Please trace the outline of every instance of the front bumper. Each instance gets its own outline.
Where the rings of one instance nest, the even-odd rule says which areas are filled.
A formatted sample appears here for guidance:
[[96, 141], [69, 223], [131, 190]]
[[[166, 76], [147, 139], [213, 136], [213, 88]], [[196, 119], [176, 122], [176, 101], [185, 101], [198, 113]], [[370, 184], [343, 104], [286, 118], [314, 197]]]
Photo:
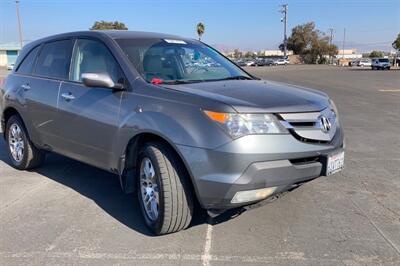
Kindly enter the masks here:
[[324, 163], [323, 157], [333, 152], [339, 151], [344, 148], [342, 131], [339, 127], [334, 138], [329, 144], [306, 143], [295, 139], [291, 134], [273, 135], [251, 135], [240, 138], [218, 148], [211, 150], [178, 145], [179, 150], [191, 175], [195, 190], [199, 201], [204, 209], [223, 210], [250, 204], [253, 202], [239, 203], [230, 203], [237, 191], [253, 190], [270, 187], [277, 187], [274, 194], [286, 191], [298, 184], [308, 181], [323, 175]]

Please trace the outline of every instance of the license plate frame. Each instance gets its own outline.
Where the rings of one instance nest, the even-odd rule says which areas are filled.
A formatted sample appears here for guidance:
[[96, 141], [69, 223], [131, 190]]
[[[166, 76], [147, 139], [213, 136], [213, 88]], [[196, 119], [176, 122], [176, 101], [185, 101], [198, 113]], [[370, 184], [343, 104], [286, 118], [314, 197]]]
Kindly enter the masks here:
[[338, 172], [342, 171], [344, 167], [344, 162], [345, 152], [344, 150], [340, 150], [335, 152], [334, 152], [324, 156], [324, 160], [323, 175], [328, 176], [329, 176]]

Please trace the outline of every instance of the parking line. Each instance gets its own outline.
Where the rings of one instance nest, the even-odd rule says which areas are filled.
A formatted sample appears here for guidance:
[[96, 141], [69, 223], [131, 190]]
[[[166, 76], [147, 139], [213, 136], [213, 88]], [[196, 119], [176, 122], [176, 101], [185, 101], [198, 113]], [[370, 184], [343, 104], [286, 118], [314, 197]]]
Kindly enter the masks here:
[[378, 91], [383, 92], [400, 92], [400, 89], [381, 89]]
[[202, 262], [203, 266], [210, 266], [211, 255], [210, 254], [211, 247], [212, 241], [212, 231], [213, 229], [211, 224], [208, 224], [207, 227], [206, 239], [202, 256]]

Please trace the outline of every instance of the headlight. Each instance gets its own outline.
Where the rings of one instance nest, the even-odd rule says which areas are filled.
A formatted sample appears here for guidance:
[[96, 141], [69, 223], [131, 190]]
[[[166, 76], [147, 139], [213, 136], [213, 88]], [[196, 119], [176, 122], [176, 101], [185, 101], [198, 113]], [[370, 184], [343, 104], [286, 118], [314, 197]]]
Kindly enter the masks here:
[[331, 110], [333, 110], [335, 114], [337, 120], [339, 120], [339, 114], [336, 106], [334, 102], [332, 101], [334, 100], [329, 99], [330, 106]]
[[254, 134], [277, 134], [288, 133], [287, 131], [281, 124], [274, 115], [270, 114], [247, 114], [227, 113], [223, 113], [208, 111], [204, 111], [207, 116], [212, 120], [216, 122], [233, 138], [238, 138], [245, 135]]

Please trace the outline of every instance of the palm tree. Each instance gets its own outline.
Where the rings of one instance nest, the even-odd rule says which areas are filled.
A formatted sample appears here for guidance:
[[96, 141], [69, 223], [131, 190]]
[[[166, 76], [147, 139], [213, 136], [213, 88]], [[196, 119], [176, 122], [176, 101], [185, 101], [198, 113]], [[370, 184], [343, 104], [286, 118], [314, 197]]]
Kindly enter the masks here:
[[197, 27], [197, 33], [199, 37], [199, 41], [201, 40], [201, 36], [204, 34], [205, 28], [204, 24], [200, 22], [198, 23], [196, 29]]

